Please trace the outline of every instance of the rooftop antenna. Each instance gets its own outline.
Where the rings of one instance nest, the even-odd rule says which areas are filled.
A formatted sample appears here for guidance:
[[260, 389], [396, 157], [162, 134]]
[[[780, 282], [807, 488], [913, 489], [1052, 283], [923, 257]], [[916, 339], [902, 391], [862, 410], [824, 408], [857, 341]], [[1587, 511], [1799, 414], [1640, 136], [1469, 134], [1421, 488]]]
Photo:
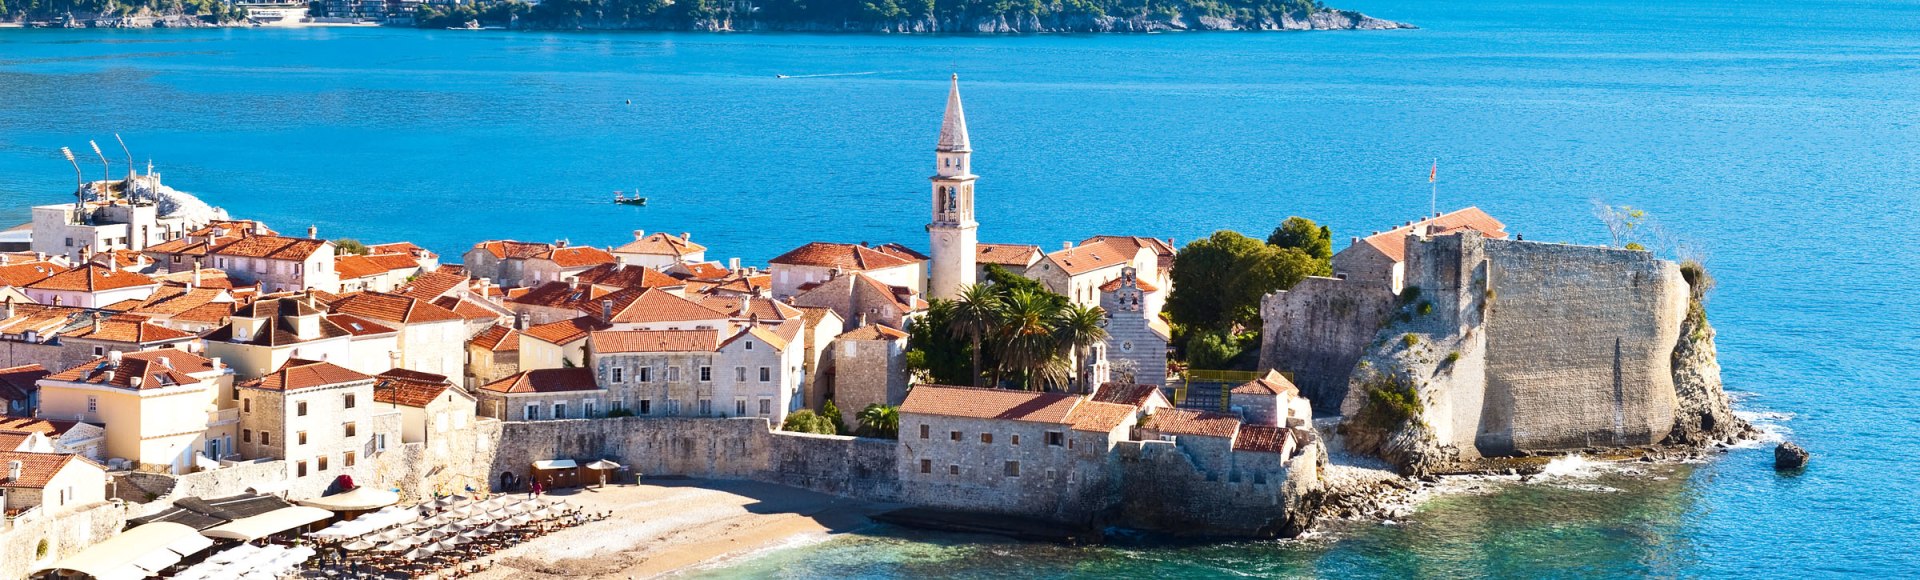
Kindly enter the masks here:
[[111, 180], [110, 163], [104, 156], [101, 149], [94, 140], [90, 140], [89, 144], [99, 157], [103, 163], [103, 184]]
[[129, 173], [129, 182], [136, 174], [135, 168], [130, 151], [125, 144], [123, 139], [119, 135], [118, 133], [114, 133], [115, 137], [119, 143], [127, 157], [127, 165]]

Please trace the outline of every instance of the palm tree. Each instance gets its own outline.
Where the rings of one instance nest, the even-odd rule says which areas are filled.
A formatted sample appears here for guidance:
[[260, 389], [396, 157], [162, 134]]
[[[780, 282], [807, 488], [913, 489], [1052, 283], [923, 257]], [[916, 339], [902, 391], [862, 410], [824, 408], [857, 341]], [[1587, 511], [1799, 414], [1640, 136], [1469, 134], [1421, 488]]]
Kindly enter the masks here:
[[971, 342], [972, 372], [972, 386], [980, 386], [982, 375], [982, 342], [984, 337], [994, 331], [1000, 319], [1003, 304], [998, 295], [990, 285], [975, 284], [963, 288], [953, 302], [953, 317], [949, 329], [955, 336], [968, 338]]
[[1017, 374], [1023, 378], [1023, 385], [1029, 389], [1063, 383], [1068, 371], [1052, 327], [1064, 305], [1045, 295], [1022, 289], [1015, 289], [1006, 296], [998, 326], [997, 339], [1001, 370]]
[[888, 438], [897, 438], [899, 419], [897, 408], [882, 404], [876, 403], [869, 405], [857, 414], [857, 418], [869, 435]]
[[1104, 328], [1106, 315], [1103, 309], [1098, 306], [1087, 306], [1076, 304], [1069, 304], [1057, 312], [1053, 324], [1056, 336], [1061, 348], [1072, 353], [1076, 366], [1075, 371], [1078, 376], [1079, 389], [1085, 393], [1090, 387], [1085, 371], [1091, 347], [1104, 341], [1108, 335]]

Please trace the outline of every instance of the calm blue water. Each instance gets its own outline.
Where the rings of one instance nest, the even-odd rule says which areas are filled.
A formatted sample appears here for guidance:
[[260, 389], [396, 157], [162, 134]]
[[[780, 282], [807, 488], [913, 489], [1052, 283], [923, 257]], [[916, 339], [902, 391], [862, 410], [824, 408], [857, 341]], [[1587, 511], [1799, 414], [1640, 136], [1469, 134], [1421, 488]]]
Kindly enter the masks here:
[[[634, 229], [689, 231], [716, 256], [761, 261], [808, 240], [924, 242], [926, 183], [947, 73], [960, 72], [975, 144], [984, 240], [1052, 245], [1102, 232], [1194, 238], [1223, 227], [1261, 234], [1290, 214], [1316, 217], [1345, 239], [1425, 211], [1427, 163], [1439, 156], [1442, 206], [1481, 205], [1533, 240], [1603, 241], [1589, 199], [1642, 206], [1707, 253], [1722, 285], [1711, 303], [1728, 380], [1745, 410], [1792, 414], [1782, 425], [1817, 454], [1812, 470], [1793, 478], [1772, 473], [1767, 450], [1740, 450], [1715, 463], [1644, 477], [1603, 476], [1605, 491], [1536, 485], [1433, 503], [1411, 522], [1313, 543], [1080, 549], [1011, 545], [888, 532], [776, 553], [715, 575], [1153, 576], [1158, 575], [1482, 576], [1908, 576], [1920, 574], [1920, 305], [1912, 288], [1920, 199], [1920, 4], [1821, 0], [1605, 2], [1347, 0], [1339, 5], [1424, 26], [1418, 32], [992, 37], [508, 33], [392, 30], [0, 31], [0, 223], [23, 222], [29, 204], [61, 201], [72, 176], [56, 149], [119, 132], [174, 185], [290, 232], [315, 223], [326, 236], [413, 240], [451, 255], [485, 237], [618, 244]], [[644, 210], [607, 204], [610, 192], [639, 187], [656, 201]]]

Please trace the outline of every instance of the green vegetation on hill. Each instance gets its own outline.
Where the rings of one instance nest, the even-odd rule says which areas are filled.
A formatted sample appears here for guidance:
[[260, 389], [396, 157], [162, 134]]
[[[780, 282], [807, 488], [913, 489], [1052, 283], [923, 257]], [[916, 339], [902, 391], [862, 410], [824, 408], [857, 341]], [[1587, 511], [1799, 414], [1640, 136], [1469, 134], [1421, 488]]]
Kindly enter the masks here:
[[62, 18], [71, 13], [78, 17], [112, 16], [145, 13], [202, 16], [213, 21], [237, 20], [244, 17], [244, 11], [221, 0], [0, 0], [0, 19], [13, 20], [48, 20]]
[[733, 20], [740, 29], [745, 22], [816, 23], [825, 26], [884, 25], [915, 21], [962, 22], [981, 19], [1140, 18], [1168, 21], [1199, 17], [1222, 18], [1245, 24], [1292, 15], [1296, 18], [1323, 9], [1315, 0], [1062, 0], [1055, 2], [1024, 0], [756, 0], [741, 2], [714, 0], [548, 0], [535, 5], [513, 0], [485, 5], [477, 9], [469, 5], [449, 6], [422, 5], [416, 16], [421, 27], [454, 26], [474, 19], [499, 24], [516, 15], [521, 26], [550, 28], [605, 27], [697, 28], [710, 21]]

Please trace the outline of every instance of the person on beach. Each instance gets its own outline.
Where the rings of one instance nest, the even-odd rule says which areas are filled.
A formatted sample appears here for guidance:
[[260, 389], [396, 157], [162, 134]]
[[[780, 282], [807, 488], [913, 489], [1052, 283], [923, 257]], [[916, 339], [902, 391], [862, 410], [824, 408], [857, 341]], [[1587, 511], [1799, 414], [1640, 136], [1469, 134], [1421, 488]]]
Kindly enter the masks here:
[[532, 496], [537, 498], [542, 492], [544, 487], [541, 481], [535, 480], [531, 486], [531, 490]]

